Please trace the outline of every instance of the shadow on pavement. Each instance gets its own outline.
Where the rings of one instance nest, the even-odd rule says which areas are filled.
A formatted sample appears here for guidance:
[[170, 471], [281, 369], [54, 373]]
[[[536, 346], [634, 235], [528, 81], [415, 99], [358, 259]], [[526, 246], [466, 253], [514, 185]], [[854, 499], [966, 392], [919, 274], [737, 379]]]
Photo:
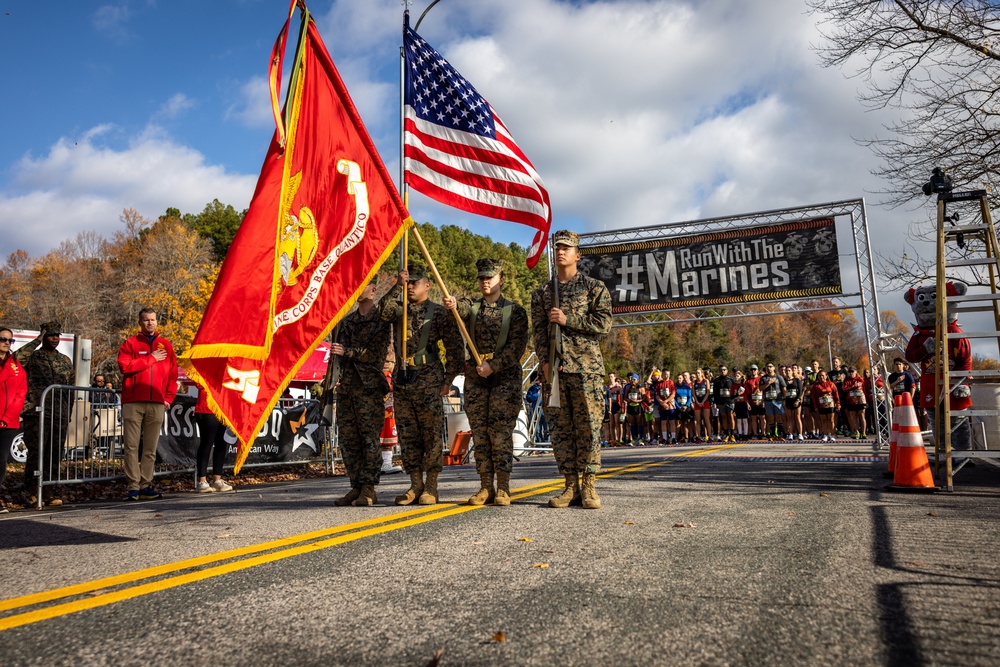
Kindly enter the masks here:
[[868, 491], [876, 485], [880, 488], [886, 484], [880, 476], [885, 464], [818, 462], [783, 462], [741, 461], [736, 457], [721, 460], [705, 458], [671, 459], [669, 465], [660, 466], [629, 474], [626, 478], [643, 479], [661, 479], [676, 482], [727, 486], [731, 493], [754, 493], [763, 489], [795, 490], [808, 492], [837, 490], [854, 491]]
[[66, 527], [48, 522], [20, 519], [10, 519], [0, 523], [0, 550], [47, 546], [94, 544], [101, 544], [136, 541], [137, 538], [118, 536]]
[[925, 664], [914, 627], [908, 614], [902, 585], [894, 583], [878, 585], [876, 592], [879, 620], [883, 643], [888, 652], [886, 663], [887, 667], [916, 667]]

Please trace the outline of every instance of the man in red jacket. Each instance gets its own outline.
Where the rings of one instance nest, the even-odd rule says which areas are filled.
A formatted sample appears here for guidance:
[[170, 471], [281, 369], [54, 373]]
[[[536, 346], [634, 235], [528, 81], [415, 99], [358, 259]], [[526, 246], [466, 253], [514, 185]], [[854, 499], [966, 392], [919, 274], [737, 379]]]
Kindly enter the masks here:
[[[158, 325], [156, 312], [146, 307], [139, 314], [140, 333], [126, 340], [119, 349], [118, 363], [124, 377], [121, 395], [124, 438], [124, 466], [129, 489], [125, 501], [160, 498], [160, 494], [152, 488], [153, 475], [158, 437], [166, 409], [170, 406], [177, 392], [178, 365], [171, 342], [155, 333]], [[140, 433], [142, 437], [142, 460], [140, 466], [139, 457]]]

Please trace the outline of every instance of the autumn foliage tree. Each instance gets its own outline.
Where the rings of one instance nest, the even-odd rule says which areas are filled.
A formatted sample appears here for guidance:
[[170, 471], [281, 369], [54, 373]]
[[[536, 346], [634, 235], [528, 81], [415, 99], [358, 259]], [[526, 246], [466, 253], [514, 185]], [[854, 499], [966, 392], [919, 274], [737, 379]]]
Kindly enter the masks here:
[[156, 310], [161, 319], [161, 330], [181, 352], [191, 343], [219, 268], [212, 256], [212, 243], [176, 217], [163, 217], [154, 222], [143, 217], [135, 210], [127, 209], [121, 215], [122, 228], [109, 240], [91, 232], [83, 232], [41, 257], [32, 260], [23, 250], [12, 253], [0, 269], [0, 279], [9, 287], [0, 297], [0, 317], [6, 326], [22, 329], [38, 329], [43, 321], [58, 321], [64, 330], [93, 340], [93, 369], [105, 371], [113, 370], [118, 347], [123, 339], [137, 330], [137, 311], [147, 306]]
[[754, 306], [745, 307], [751, 316], [725, 319], [723, 310], [702, 311], [696, 321], [614, 329], [602, 346], [607, 369], [621, 376], [636, 372], [644, 379], [653, 366], [674, 373], [704, 367], [716, 369], [722, 364], [745, 370], [751, 363], [760, 366], [766, 363], [805, 365], [818, 358], [825, 366], [828, 362], [828, 349], [849, 364], [866, 359], [865, 343], [856, 318], [851, 311], [819, 311], [818, 308], [834, 308], [828, 299], [794, 303], [786, 314], [772, 315], [760, 307], [760, 316], [753, 316]]
[[[171, 339], [180, 353], [189, 347], [213, 290], [223, 256], [242, 215], [216, 200], [198, 214], [183, 214], [175, 208], [152, 220], [129, 208], [121, 214], [121, 227], [109, 240], [93, 232], [83, 232], [41, 257], [33, 258], [23, 251], [13, 252], [0, 267], [4, 289], [0, 294], [0, 324], [19, 329], [36, 329], [46, 320], [59, 320], [64, 330], [93, 340], [93, 370], [114, 373], [117, 349], [123, 339], [137, 330], [137, 312], [148, 305], [160, 315], [162, 333]], [[724, 308], [697, 312], [695, 321], [616, 328], [602, 342], [607, 370], [623, 376], [634, 371], [644, 379], [654, 366], [676, 372], [726, 364], [735, 369], [768, 362], [805, 364], [814, 359], [827, 360], [828, 338], [833, 352], [850, 364], [862, 359], [866, 349], [857, 320], [850, 311], [820, 310], [834, 307], [831, 301], [819, 300], [795, 304], [783, 314], [754, 316], [754, 307], [747, 307], [750, 316], [726, 319]], [[530, 271], [525, 264], [526, 250], [515, 244], [504, 244], [457, 226], [436, 227], [425, 223], [417, 227], [449, 290], [457, 295], [477, 293], [476, 260], [486, 257], [502, 260], [505, 268], [505, 296], [528, 307], [533, 290], [548, 278], [544, 259]], [[388, 257], [383, 269], [383, 284], [399, 269], [398, 250]], [[410, 242], [409, 261], [425, 263], [415, 242]], [[894, 328], [905, 327], [893, 316]]]

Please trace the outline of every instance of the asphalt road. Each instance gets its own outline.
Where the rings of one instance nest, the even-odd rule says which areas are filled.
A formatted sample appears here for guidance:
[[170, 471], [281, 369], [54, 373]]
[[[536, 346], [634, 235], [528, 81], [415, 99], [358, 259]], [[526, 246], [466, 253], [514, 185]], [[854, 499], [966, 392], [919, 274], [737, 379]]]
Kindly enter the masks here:
[[407, 485], [403, 475], [384, 477], [377, 508], [337, 508], [331, 502], [347, 490], [344, 477], [241, 489], [228, 495], [180, 495], [142, 504], [88, 505], [41, 512], [14, 512], [0, 520], [0, 661], [2, 665], [425, 665], [441, 649], [440, 665], [997, 665], [1000, 656], [1000, 470], [984, 465], [960, 473], [954, 494], [904, 495], [884, 493], [883, 466], [867, 446], [775, 443], [711, 448], [645, 448], [606, 451], [600, 511], [547, 509], [545, 503], [560, 483], [550, 456], [520, 463], [513, 474], [513, 506], [473, 508], [459, 504], [476, 490], [478, 480], [472, 467], [447, 467], [441, 478], [442, 505], [404, 509], [387, 503]]

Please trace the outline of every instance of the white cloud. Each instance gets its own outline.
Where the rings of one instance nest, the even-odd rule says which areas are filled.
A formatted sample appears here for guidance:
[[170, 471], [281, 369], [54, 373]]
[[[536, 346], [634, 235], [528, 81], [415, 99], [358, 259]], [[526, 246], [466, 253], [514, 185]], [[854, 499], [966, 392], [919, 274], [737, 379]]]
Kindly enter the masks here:
[[[747, 3], [734, 0], [592, 0], [587, 2], [520, 0], [502, 3], [441, 2], [429, 14], [420, 31], [494, 105], [551, 190], [555, 223], [590, 232], [866, 197], [874, 249], [892, 255], [912, 218], [924, 219], [927, 214], [880, 208], [875, 193], [885, 185], [870, 175], [878, 159], [854, 139], [874, 136], [895, 112], [866, 113], [857, 101], [857, 82], [821, 65], [809, 45], [823, 40], [801, 0]], [[216, 197], [239, 208], [247, 203], [256, 176], [232, 174], [152, 128], [118, 151], [100, 143], [109, 129], [97, 128], [76, 143], [63, 138], [42, 158], [25, 158], [15, 167], [16, 181], [0, 193], [0, 216], [11, 231], [0, 243], [20, 245], [38, 253], [85, 228], [114, 230], [121, 209], [130, 205], [151, 216], [171, 205], [195, 212]], [[398, 172], [398, 53], [401, 21], [399, 0], [336, 0], [326, 14], [315, 16], [322, 36], [393, 176]], [[414, 193], [410, 205], [416, 219], [464, 225], [502, 241], [529, 242], [530, 230], [514, 225], [492, 222], [443, 208]], [[264, 129], [273, 123], [266, 78], [256, 75], [219, 111], [233, 122]], [[107, 6], [102, 15], [108, 27], [125, 24], [128, 5]], [[880, 295], [882, 306], [896, 309], [905, 319], [906, 309], [898, 295]], [[163, 108], [183, 112], [191, 100], [180, 94]], [[29, 231], [38, 220], [54, 233]]]
[[93, 25], [98, 31], [103, 32], [117, 39], [121, 39], [131, 36], [126, 25], [133, 14], [127, 2], [102, 5], [95, 10], [92, 20]]
[[[438, 4], [419, 31], [493, 104], [550, 189], [556, 228], [566, 221], [582, 232], [637, 227], [865, 197], [874, 249], [891, 255], [905, 235], [913, 213], [879, 207], [876, 193], [885, 186], [870, 174], [878, 159], [854, 140], [879, 134], [893, 112], [867, 113], [857, 101], [857, 83], [836, 70], [822, 68], [810, 44], [821, 42], [815, 20], [798, 0], [768, 3], [644, 1], [568, 3], [551, 0], [523, 0], [517, 3]], [[418, 219], [441, 213], [422, 198], [411, 194], [411, 210]], [[880, 306], [905, 314], [907, 308], [898, 294], [882, 294]], [[507, 236], [499, 226], [471, 218], [471, 229]], [[852, 256], [842, 262], [845, 285], [858, 283]], [[843, 255], [854, 251], [850, 236], [841, 239]]]
[[240, 86], [236, 101], [229, 106], [225, 113], [226, 119], [233, 119], [245, 126], [252, 128], [265, 127], [274, 123], [268, 82], [266, 77], [260, 76], [254, 76]]
[[188, 110], [194, 108], [195, 102], [182, 93], [176, 93], [169, 98], [156, 112], [155, 117], [166, 119], [173, 119], [178, 117]]
[[41, 159], [26, 155], [15, 165], [13, 181], [0, 195], [0, 218], [7, 228], [0, 240], [0, 253], [5, 256], [19, 247], [37, 257], [83, 230], [92, 230], [109, 237], [120, 228], [119, 216], [124, 208], [134, 208], [147, 217], [159, 216], [169, 207], [177, 207], [183, 212], [199, 212], [216, 197], [240, 210], [248, 205], [257, 176], [229, 173], [222, 167], [205, 164], [204, 157], [193, 149], [173, 143], [153, 127], [120, 150], [102, 144], [101, 139], [113, 131], [112, 126], [99, 126], [76, 140], [61, 138]]

